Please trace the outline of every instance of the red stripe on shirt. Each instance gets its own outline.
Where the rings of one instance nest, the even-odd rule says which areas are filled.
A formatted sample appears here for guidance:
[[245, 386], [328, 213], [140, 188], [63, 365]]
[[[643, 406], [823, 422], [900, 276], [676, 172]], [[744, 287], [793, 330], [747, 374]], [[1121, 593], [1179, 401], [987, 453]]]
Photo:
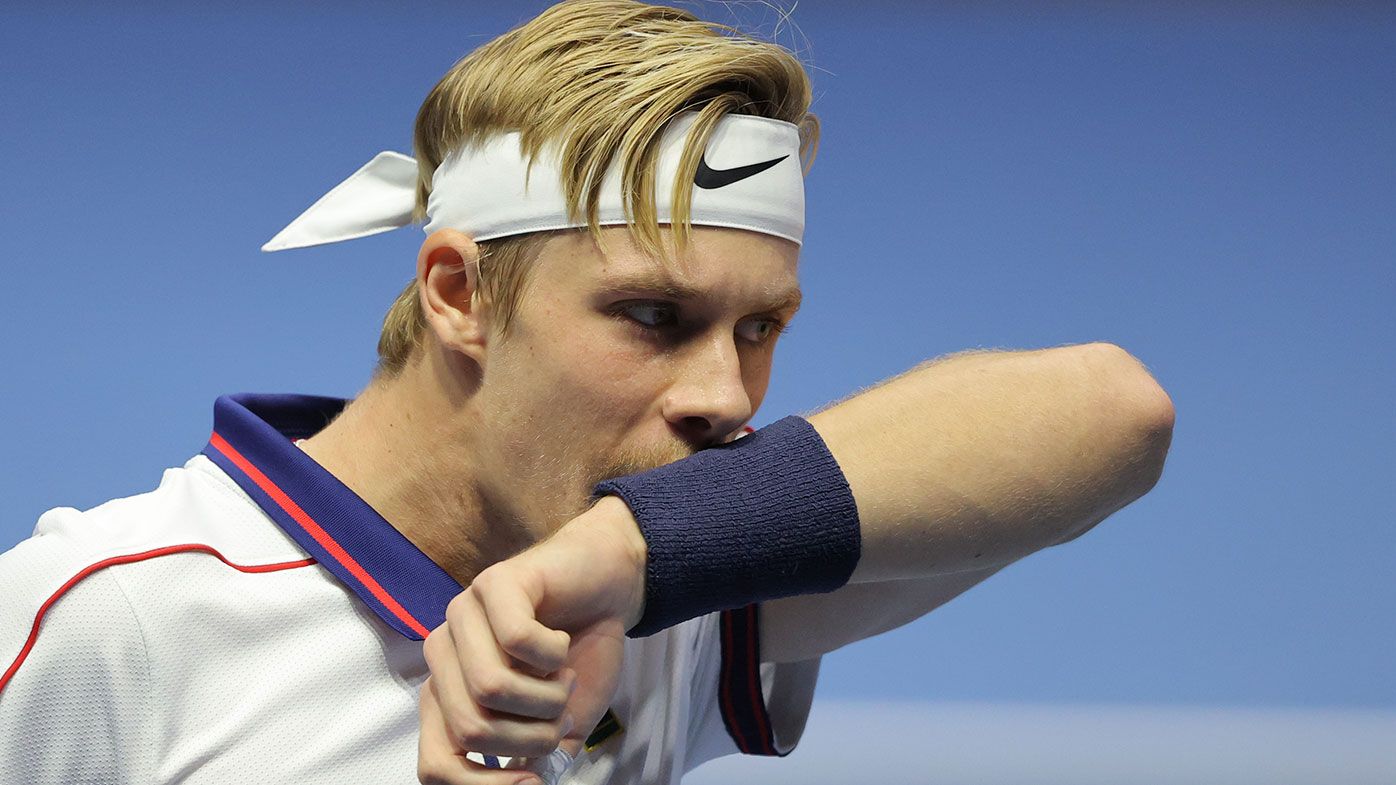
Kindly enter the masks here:
[[17, 672], [37, 641], [42, 621], [50, 607], [69, 590], [91, 574], [110, 566], [126, 564], [177, 553], [203, 552], [214, 556], [227, 565], [244, 573], [264, 573], [309, 566], [316, 563], [314, 559], [259, 565], [242, 565], [231, 562], [218, 551], [210, 546], [201, 544], [185, 544], [159, 548], [133, 554], [108, 558], [85, 567], [56, 590], [38, 609], [27, 640], [10, 667], [0, 677], [0, 693]]
[[772, 734], [761, 688], [760, 679], [759, 641], [756, 623], [757, 610], [753, 605], [747, 615], [747, 633], [748, 639], [746, 655], [748, 667], [748, 678], [753, 710], [764, 755], [776, 755], [772, 740]]
[[248, 476], [336, 560], [396, 617], [425, 640], [430, 631], [403, 607], [310, 516], [281, 489], [215, 431], [209, 442]]
[[[730, 735], [740, 751], [745, 754], [777, 756], [781, 754], [775, 749], [769, 716], [761, 690], [759, 641], [757, 614], [759, 605], [754, 604], [746, 607], [721, 612], [721, 640], [722, 658], [718, 696], [720, 712]], [[744, 644], [738, 642], [740, 622], [740, 634], [745, 636]], [[743, 617], [741, 621], [736, 620], [739, 614]]]
[[729, 731], [741, 752], [749, 754], [752, 748], [737, 722], [731, 694], [733, 660], [732, 645], [733, 624], [731, 611], [720, 613], [721, 631], [721, 669], [718, 694], [721, 714]]

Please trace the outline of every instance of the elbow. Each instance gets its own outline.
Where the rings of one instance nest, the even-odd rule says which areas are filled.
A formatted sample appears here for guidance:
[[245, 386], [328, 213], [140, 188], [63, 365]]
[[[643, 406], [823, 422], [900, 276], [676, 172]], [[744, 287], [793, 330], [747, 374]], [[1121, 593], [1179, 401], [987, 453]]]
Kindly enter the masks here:
[[1141, 476], [1142, 481], [1137, 493], [1142, 496], [1153, 488], [1161, 477], [1168, 452], [1171, 445], [1175, 416], [1173, 404], [1166, 392], [1155, 382], [1154, 386], [1156, 399], [1150, 402], [1148, 408], [1141, 413], [1136, 423], [1137, 440], [1139, 445]]
[[1119, 438], [1121, 470], [1120, 477], [1125, 483], [1130, 501], [1144, 495], [1155, 486], [1161, 477], [1171, 443], [1176, 414], [1171, 398], [1142, 362], [1117, 345], [1105, 343], [1087, 345], [1097, 358], [1097, 367], [1105, 369], [1102, 378], [1108, 379], [1106, 394], [1109, 403], [1101, 409], [1111, 414], [1110, 428]]
[[1091, 422], [1086, 440], [1092, 477], [1077, 487], [1089, 489], [1083, 498], [1087, 510], [1051, 544], [1056, 545], [1074, 540], [1111, 515], [1148, 493], [1160, 480], [1172, 438], [1175, 416], [1173, 401], [1143, 364], [1123, 349], [1107, 342], [1065, 347], [1073, 353], [1077, 379], [1089, 378], [1088, 391], [1080, 402], [1086, 409], [1085, 420]]

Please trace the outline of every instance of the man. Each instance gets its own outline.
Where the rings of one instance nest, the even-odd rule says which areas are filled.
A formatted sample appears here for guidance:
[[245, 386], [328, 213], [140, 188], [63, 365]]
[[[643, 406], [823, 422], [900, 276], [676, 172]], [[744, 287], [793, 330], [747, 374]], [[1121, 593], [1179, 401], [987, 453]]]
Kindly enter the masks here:
[[962, 355], [926, 365], [809, 418], [789, 418], [738, 439], [764, 397], [777, 337], [800, 303], [796, 264], [803, 226], [802, 169], [817, 143], [807, 76], [788, 52], [723, 34], [682, 11], [613, 0], [561, 4], [466, 57], [429, 94], [416, 121], [416, 160], [384, 153], [332, 191], [268, 245], [269, 250], [348, 239], [426, 218], [415, 278], [386, 317], [377, 373], [354, 401], [250, 394], [218, 399], [209, 446], [147, 494], [42, 516], [34, 537], [0, 558], [0, 782], [165, 782], [673, 782], [702, 761], [728, 753], [785, 754], [799, 739], [821, 654], [919, 617], [1020, 557], [1079, 535], [1150, 488], [1160, 474], [1173, 420], [1168, 398], [1136, 361], [1112, 345]]

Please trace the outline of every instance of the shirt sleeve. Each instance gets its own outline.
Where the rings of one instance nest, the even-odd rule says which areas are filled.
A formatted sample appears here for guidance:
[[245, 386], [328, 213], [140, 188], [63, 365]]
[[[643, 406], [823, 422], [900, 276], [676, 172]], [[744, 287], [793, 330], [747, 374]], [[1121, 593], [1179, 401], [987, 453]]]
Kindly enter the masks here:
[[0, 693], [0, 781], [54, 785], [147, 782], [153, 757], [148, 662], [139, 624], [126, 597], [113, 575], [78, 554], [63, 537], [35, 537], [0, 555]]
[[706, 616], [697, 641], [699, 658], [695, 671], [692, 706], [694, 714], [684, 766], [685, 773], [710, 760], [735, 753], [758, 755], [785, 756], [793, 750], [802, 735], [812, 702], [820, 658], [792, 663], [762, 662], [759, 649], [759, 603]]

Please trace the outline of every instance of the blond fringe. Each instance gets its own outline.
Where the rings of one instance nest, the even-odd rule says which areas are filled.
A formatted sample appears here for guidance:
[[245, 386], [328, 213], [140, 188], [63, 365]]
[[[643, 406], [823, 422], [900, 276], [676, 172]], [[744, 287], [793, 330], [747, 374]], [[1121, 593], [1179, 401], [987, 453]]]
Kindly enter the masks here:
[[[525, 155], [533, 160], [546, 144], [558, 146], [569, 219], [585, 223], [596, 242], [602, 244], [598, 215], [601, 182], [619, 156], [626, 221], [640, 250], [667, 261], [670, 257], [657, 220], [655, 170], [660, 134], [668, 120], [687, 109], [699, 112], [674, 184], [671, 240], [674, 254], [681, 256], [690, 239], [691, 182], [714, 126], [727, 113], [751, 114], [790, 122], [800, 127], [802, 167], [807, 172], [818, 150], [819, 119], [809, 112], [811, 89], [808, 75], [796, 56], [777, 44], [755, 39], [729, 26], [700, 20], [688, 11], [627, 0], [576, 0], [555, 5], [535, 18], [480, 47], [453, 66], [428, 94], [417, 115], [413, 142], [419, 166], [415, 218], [423, 220], [433, 173], [451, 149], [478, 143], [500, 132], [519, 131]], [[400, 295], [387, 316], [379, 344], [380, 372], [393, 375], [404, 367], [425, 326], [421, 314], [398, 313], [416, 307], [415, 281]], [[504, 329], [514, 310], [528, 270], [519, 237], [481, 243], [497, 261], [490, 299]]]

